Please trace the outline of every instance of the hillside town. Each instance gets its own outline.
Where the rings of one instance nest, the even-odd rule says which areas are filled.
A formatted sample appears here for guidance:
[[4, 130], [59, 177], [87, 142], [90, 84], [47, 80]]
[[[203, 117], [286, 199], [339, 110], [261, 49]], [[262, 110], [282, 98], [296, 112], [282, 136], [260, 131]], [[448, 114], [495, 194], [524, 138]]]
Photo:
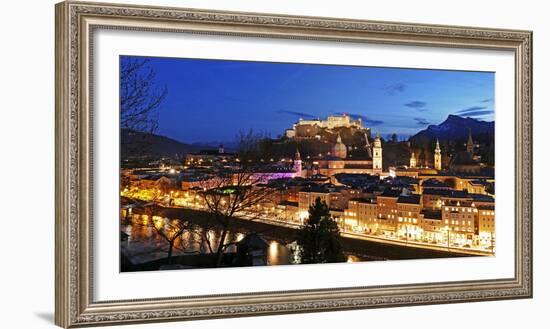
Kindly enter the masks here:
[[[481, 146], [473, 137], [471, 131], [465, 131], [468, 137], [464, 145], [455, 145], [452, 149], [436, 138], [430, 141], [431, 150], [422, 160], [411, 145], [407, 149], [410, 153], [401, 161], [402, 165], [386, 164], [384, 160], [392, 141], [372, 132], [359, 120], [343, 114], [316, 120], [300, 120], [284, 132], [278, 143], [294, 148], [291, 156], [273, 155], [281, 153], [244, 155], [238, 149], [226, 150], [223, 145], [186, 154], [177, 161], [170, 159], [160, 159], [138, 167], [124, 167], [121, 171], [121, 219], [131, 216], [135, 202], [149, 202], [161, 207], [203, 210], [211, 209], [211, 195], [216, 194], [221, 205], [232, 204], [233, 189], [244, 188], [255, 190], [260, 197], [238, 209], [233, 215], [242, 219], [290, 228], [299, 228], [307, 218], [309, 208], [317, 200], [324, 201], [343, 235], [349, 238], [362, 239], [426, 249], [444, 250], [473, 255], [491, 255], [495, 253], [495, 191], [494, 166], [478, 151]], [[324, 149], [310, 147], [315, 142], [328, 146]]]

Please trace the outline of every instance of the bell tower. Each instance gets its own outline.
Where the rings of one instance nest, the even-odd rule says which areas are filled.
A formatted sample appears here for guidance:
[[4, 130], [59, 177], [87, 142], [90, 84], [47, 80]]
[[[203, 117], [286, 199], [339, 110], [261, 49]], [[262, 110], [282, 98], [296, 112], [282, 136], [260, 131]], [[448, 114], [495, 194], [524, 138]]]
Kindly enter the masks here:
[[301, 156], [299, 151], [297, 148], [295, 155], [293, 167], [293, 169], [295, 173], [295, 177], [302, 177], [302, 165]]
[[379, 133], [377, 133], [373, 144], [373, 154], [372, 158], [373, 162], [373, 169], [381, 171], [382, 169], [382, 148], [381, 141]]
[[417, 164], [416, 161], [416, 157], [414, 151], [413, 151], [410, 158], [410, 166], [411, 168], [415, 168]]
[[469, 129], [469, 133], [467, 142], [466, 149], [468, 153], [473, 154], [474, 148], [474, 144], [472, 139], [471, 130], [472, 129]]
[[437, 170], [441, 170], [442, 166], [441, 165], [441, 151], [438, 139], [436, 141], [436, 146], [434, 152], [434, 168]]

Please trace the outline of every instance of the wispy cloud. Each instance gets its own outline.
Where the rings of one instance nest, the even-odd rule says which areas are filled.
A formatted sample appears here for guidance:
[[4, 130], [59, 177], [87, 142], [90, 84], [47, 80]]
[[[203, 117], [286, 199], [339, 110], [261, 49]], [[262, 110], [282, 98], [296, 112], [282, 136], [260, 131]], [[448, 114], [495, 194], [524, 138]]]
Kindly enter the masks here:
[[495, 113], [494, 112], [494, 111], [486, 106], [473, 106], [468, 108], [467, 108], [457, 111], [456, 114], [463, 117], [479, 117], [491, 114]]
[[401, 93], [405, 91], [407, 86], [405, 84], [401, 83], [394, 83], [396, 84], [391, 84], [384, 87], [383, 86], [383, 90], [389, 95], [392, 96], [398, 93]]
[[417, 101], [413, 101], [403, 104], [407, 107], [415, 109], [419, 111], [423, 111], [426, 109], [427, 103], [423, 101], [421, 101], [415, 100]]
[[[355, 119], [361, 118], [362, 122], [367, 125], [370, 126], [376, 126], [384, 124], [384, 121], [371, 118], [361, 114], [352, 113], [348, 113], [346, 112], [345, 114], [350, 116], [351, 117]], [[345, 113], [340, 112], [335, 114], [341, 115], [344, 114]]]
[[481, 110], [479, 111], [474, 111], [461, 114], [460, 115], [460, 116], [467, 117], [479, 117], [491, 114], [493, 114], [493, 111], [491, 110]]
[[417, 117], [412, 119], [416, 121], [416, 125], [425, 126], [432, 124], [424, 118]]
[[473, 106], [468, 108], [466, 108], [458, 111], [455, 113], [466, 113], [474, 111], [485, 110], [488, 108], [485, 106]]
[[484, 99], [479, 102], [481, 103], [489, 103], [493, 101], [493, 99], [491, 98], [486, 98], [488, 99]]
[[310, 114], [302, 112], [287, 110], [278, 110], [277, 113], [287, 114], [303, 118], [315, 119], [317, 116]]

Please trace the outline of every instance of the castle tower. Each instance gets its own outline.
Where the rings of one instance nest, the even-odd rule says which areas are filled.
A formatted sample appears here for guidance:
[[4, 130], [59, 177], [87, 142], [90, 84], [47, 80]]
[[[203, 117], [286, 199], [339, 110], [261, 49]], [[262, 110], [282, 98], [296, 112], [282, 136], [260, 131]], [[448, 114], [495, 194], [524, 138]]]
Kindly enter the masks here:
[[295, 177], [302, 177], [302, 165], [301, 156], [299, 151], [297, 148], [295, 155], [293, 167], [294, 172], [296, 173]]
[[373, 169], [378, 170], [382, 170], [382, 148], [381, 141], [379, 133], [377, 133], [374, 142], [373, 151], [372, 149], [373, 157], [372, 155], [373, 165]]
[[436, 146], [434, 152], [434, 168], [437, 170], [441, 170], [442, 166], [441, 165], [441, 151], [438, 139], [436, 141]]
[[364, 146], [366, 150], [369, 157], [370, 158], [372, 158], [372, 154], [371, 145], [370, 145], [368, 137], [366, 133], [364, 134], [365, 140], [365, 146]]
[[333, 146], [333, 150], [332, 154], [337, 157], [344, 159], [347, 157], [347, 148], [345, 144], [342, 141], [340, 134], [338, 134], [337, 140], [335, 145]]
[[467, 152], [471, 154], [473, 154], [474, 148], [474, 146], [471, 133], [471, 129], [469, 129], [469, 134], [467, 143], [466, 148]]
[[415, 168], [417, 164], [416, 161], [416, 159], [414, 151], [413, 151], [411, 155], [410, 162], [410, 166], [411, 168]]

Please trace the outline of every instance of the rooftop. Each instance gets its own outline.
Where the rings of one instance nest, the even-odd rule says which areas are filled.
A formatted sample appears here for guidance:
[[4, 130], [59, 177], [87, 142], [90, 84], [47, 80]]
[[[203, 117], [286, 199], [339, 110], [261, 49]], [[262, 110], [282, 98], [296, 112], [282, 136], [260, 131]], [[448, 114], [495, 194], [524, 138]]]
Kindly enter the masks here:
[[472, 154], [466, 151], [462, 151], [454, 155], [452, 159], [451, 158], [450, 166], [463, 165], [478, 165], [478, 163], [473, 159]]
[[494, 197], [490, 196], [491, 195], [477, 194], [469, 194], [469, 195], [474, 201], [481, 202], [494, 202]]
[[435, 195], [454, 198], [468, 198], [469, 194], [467, 192], [463, 191], [456, 190], [440, 189], [433, 189], [427, 188], [429, 189], [424, 189], [422, 193], [424, 195]]
[[421, 214], [423, 214], [425, 219], [434, 220], [441, 220], [442, 218], [442, 214], [441, 210], [437, 210], [423, 209], [421, 212]]
[[398, 197], [397, 203], [414, 204], [420, 204], [421, 196], [422, 195], [416, 194], [412, 194], [410, 195], [402, 195]]
[[401, 190], [389, 189], [385, 189], [383, 193], [378, 196], [381, 197], [386, 197], [397, 198], [401, 195], [402, 191]]
[[421, 184], [423, 188], [437, 188], [441, 189], [442, 188], [449, 189], [451, 188], [449, 185], [434, 178], [430, 178], [422, 182], [422, 184]]
[[[347, 163], [344, 164], [344, 168], [349, 169], [371, 169], [372, 167], [372, 165], [365, 164], [363, 163], [353, 164], [355, 163], [349, 163], [349, 160], [346, 160]], [[364, 160], [359, 160], [362, 161]]]
[[451, 200], [447, 200], [449, 201], [445, 201], [445, 206], [462, 207], [474, 207], [475, 205], [476, 204], [472, 201], [465, 201]]
[[300, 192], [313, 193], [329, 193], [329, 191], [327, 188], [318, 186], [310, 186], [312, 187], [307, 187], [301, 190]]
[[376, 200], [371, 198], [351, 198], [350, 201], [354, 201], [359, 203], [376, 204]]

